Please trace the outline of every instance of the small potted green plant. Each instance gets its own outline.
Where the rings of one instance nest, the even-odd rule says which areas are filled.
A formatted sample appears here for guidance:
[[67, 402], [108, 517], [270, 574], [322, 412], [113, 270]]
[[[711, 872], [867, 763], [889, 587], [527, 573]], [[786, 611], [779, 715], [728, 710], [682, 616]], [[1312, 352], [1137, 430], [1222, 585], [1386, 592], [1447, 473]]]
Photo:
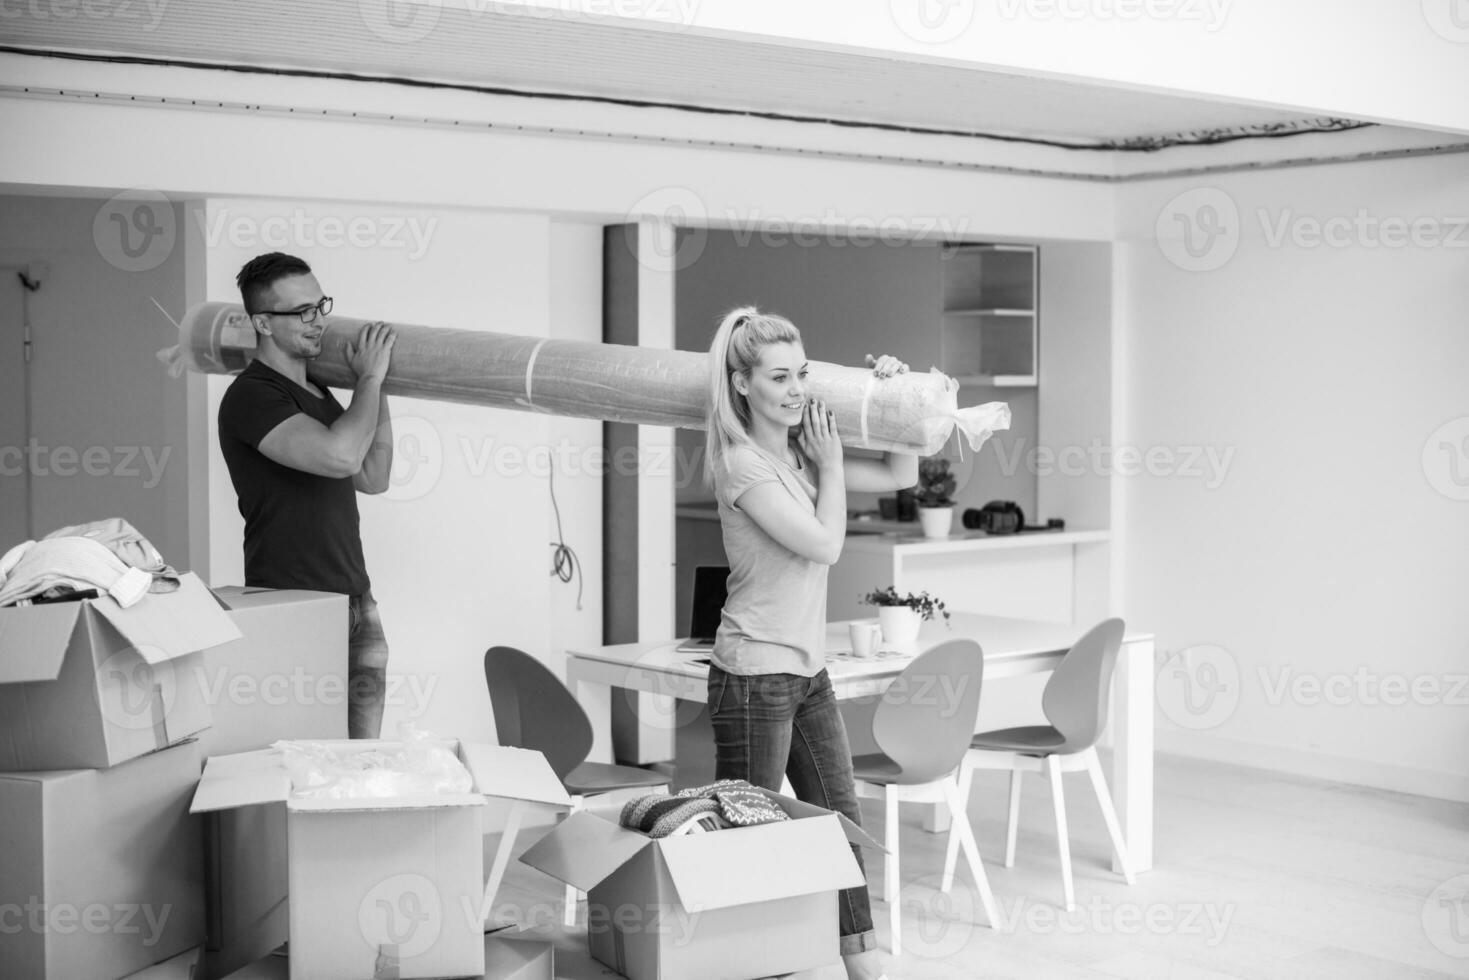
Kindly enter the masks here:
[[937, 615], [942, 615], [946, 623], [950, 616], [943, 601], [925, 591], [901, 594], [891, 585], [885, 588], [873, 590], [861, 599], [862, 604], [877, 606], [885, 646], [903, 653], [915, 653], [917, 636], [922, 622], [933, 619]]
[[919, 507], [918, 513], [924, 536], [928, 538], [948, 538], [953, 525], [954, 502], [952, 496], [956, 488], [956, 481], [950, 470], [949, 460], [941, 457], [929, 457], [921, 460], [919, 466], [919, 480], [913, 492]]

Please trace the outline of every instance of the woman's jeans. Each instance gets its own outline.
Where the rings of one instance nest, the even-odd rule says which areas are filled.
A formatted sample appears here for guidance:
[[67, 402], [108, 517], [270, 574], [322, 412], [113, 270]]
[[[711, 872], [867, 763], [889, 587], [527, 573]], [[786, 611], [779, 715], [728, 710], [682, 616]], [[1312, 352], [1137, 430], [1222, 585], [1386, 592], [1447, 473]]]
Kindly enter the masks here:
[[[860, 826], [861, 818], [854, 784], [852, 758], [846, 733], [826, 670], [812, 677], [789, 674], [735, 675], [711, 664], [708, 685], [708, 703], [716, 747], [716, 779], [737, 778], [779, 792], [783, 775], [788, 777], [798, 799], [840, 813]], [[840, 951], [844, 955], [876, 948], [868, 888], [861, 886], [839, 892]], [[852, 846], [860, 868], [863, 864], [860, 847]]]

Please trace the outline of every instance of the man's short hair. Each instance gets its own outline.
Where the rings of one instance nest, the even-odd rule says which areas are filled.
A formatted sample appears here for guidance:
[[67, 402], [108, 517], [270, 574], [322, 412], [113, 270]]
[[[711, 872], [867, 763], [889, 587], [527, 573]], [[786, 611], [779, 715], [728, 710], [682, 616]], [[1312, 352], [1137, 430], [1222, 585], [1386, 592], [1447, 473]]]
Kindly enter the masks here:
[[305, 261], [295, 256], [279, 252], [272, 252], [254, 257], [242, 267], [236, 278], [246, 312], [252, 316], [267, 309], [267, 294], [276, 281], [284, 278], [311, 273], [311, 268]]

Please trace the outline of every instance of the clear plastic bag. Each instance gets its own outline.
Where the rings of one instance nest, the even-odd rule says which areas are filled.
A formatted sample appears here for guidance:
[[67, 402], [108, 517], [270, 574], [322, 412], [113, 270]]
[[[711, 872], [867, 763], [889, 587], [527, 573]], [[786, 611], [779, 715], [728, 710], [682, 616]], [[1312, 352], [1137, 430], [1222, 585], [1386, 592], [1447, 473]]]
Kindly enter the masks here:
[[400, 743], [358, 748], [351, 743], [329, 743], [309, 741], [278, 741], [272, 746], [283, 753], [283, 762], [292, 780], [293, 797], [320, 799], [356, 799], [389, 798], [419, 795], [460, 794], [473, 792], [473, 778], [447, 742], [407, 722], [400, 728]]

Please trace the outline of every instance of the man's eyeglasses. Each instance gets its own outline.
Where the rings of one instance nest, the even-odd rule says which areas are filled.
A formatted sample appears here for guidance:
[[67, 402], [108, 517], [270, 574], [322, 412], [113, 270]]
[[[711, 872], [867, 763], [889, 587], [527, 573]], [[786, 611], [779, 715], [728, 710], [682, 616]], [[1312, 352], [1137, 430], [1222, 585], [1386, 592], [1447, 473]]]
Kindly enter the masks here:
[[258, 311], [266, 315], [287, 316], [296, 315], [306, 324], [311, 324], [319, 317], [330, 313], [333, 306], [333, 297], [323, 297], [318, 303], [301, 310], [268, 311]]

